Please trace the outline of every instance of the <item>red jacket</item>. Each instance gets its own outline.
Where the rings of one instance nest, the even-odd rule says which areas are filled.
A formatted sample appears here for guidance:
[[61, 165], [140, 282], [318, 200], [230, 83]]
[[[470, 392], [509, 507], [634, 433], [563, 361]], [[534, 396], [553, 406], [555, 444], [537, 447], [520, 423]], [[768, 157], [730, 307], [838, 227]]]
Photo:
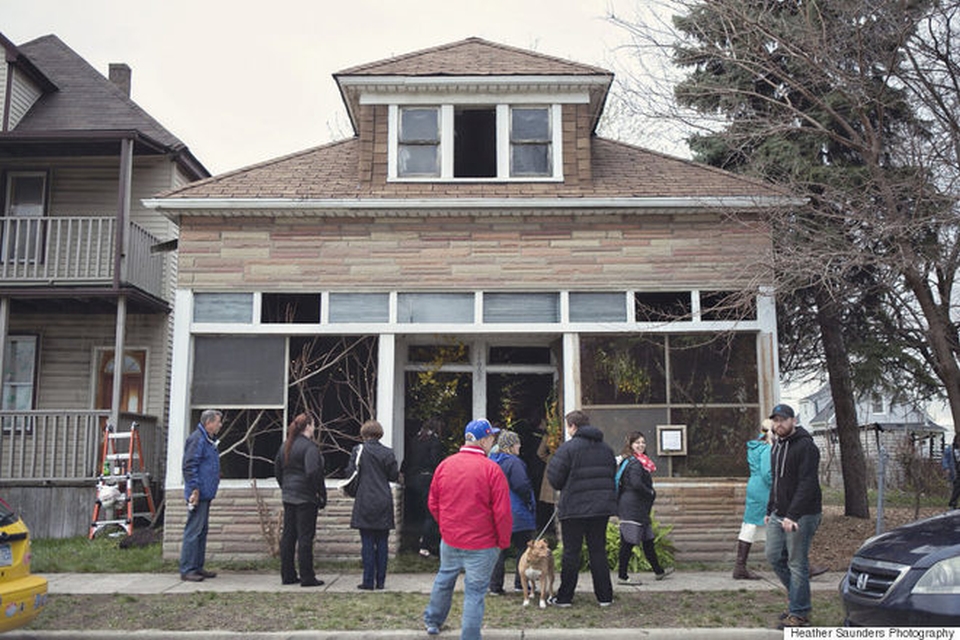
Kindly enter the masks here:
[[508, 482], [500, 466], [488, 458], [482, 448], [464, 444], [459, 452], [443, 460], [436, 469], [429, 491], [428, 508], [438, 523], [443, 541], [453, 547], [469, 550], [489, 549], [494, 547], [505, 549], [510, 546], [512, 519]]

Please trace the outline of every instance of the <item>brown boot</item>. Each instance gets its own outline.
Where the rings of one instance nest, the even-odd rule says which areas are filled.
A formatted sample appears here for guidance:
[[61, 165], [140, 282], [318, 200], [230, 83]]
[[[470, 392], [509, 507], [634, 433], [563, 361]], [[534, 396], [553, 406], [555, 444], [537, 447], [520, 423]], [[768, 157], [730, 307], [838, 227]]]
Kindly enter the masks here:
[[739, 539], [738, 543], [736, 564], [733, 573], [733, 579], [737, 579], [756, 580], [761, 579], [761, 576], [750, 571], [747, 567], [747, 561], [752, 544]]

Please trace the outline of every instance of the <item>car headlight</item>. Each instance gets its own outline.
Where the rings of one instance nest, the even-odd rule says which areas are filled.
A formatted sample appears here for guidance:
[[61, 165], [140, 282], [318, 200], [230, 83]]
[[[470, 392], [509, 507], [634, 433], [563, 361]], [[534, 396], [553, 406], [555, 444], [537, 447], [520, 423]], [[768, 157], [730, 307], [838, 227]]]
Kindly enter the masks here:
[[912, 589], [912, 593], [919, 594], [960, 594], [960, 555], [940, 561], [928, 569]]

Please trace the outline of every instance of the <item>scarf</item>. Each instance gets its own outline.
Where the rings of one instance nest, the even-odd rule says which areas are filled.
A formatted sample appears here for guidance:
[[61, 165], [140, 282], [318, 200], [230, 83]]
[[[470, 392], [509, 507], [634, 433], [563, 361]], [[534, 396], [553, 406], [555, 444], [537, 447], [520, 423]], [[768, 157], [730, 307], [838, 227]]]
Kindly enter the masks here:
[[643, 467], [650, 473], [654, 473], [656, 470], [656, 466], [654, 462], [645, 454], [635, 454], [636, 459], [640, 462]]

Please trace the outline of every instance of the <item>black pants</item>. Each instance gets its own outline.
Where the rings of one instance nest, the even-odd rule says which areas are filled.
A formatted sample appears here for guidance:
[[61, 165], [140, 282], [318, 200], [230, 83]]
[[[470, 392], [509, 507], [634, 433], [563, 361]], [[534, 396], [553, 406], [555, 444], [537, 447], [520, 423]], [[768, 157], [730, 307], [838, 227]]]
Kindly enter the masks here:
[[[303, 582], [310, 582], [316, 579], [313, 563], [313, 544], [315, 536], [318, 511], [318, 503], [312, 503], [295, 504], [283, 502], [284, 509], [283, 530], [280, 542], [281, 578], [284, 583]], [[295, 567], [299, 567], [299, 579]], [[298, 561], [295, 565], [295, 556]]]
[[951, 496], [948, 505], [952, 508], [956, 508], [958, 503], [958, 499], [960, 499], [960, 473], [959, 471], [953, 483], [953, 488]]
[[[531, 540], [534, 532], [529, 530], [523, 531], [514, 531], [511, 535], [511, 548], [501, 550], [491, 575], [489, 590], [495, 592], [502, 591], [504, 587], [505, 561], [512, 551], [515, 558], [519, 560], [520, 556], [526, 549], [528, 540]], [[514, 578], [514, 589], [521, 589], [519, 572], [515, 569]]]
[[[618, 575], [622, 579], [628, 578], [628, 570], [629, 562], [632, 556], [632, 551], [635, 545], [626, 542], [621, 535], [620, 542]], [[647, 560], [655, 574], [659, 574], [663, 573], [663, 569], [659, 563], [656, 553], [653, 538], [642, 542], [642, 549]]]
[[587, 518], [569, 518], [561, 520], [561, 532], [563, 548], [561, 567], [561, 582], [556, 597], [557, 601], [563, 603], [572, 602], [578, 580], [583, 541], [586, 540], [590, 568], [593, 584], [593, 590], [598, 602], [604, 603], [613, 601], [613, 588], [606, 556], [606, 543], [607, 515]]

